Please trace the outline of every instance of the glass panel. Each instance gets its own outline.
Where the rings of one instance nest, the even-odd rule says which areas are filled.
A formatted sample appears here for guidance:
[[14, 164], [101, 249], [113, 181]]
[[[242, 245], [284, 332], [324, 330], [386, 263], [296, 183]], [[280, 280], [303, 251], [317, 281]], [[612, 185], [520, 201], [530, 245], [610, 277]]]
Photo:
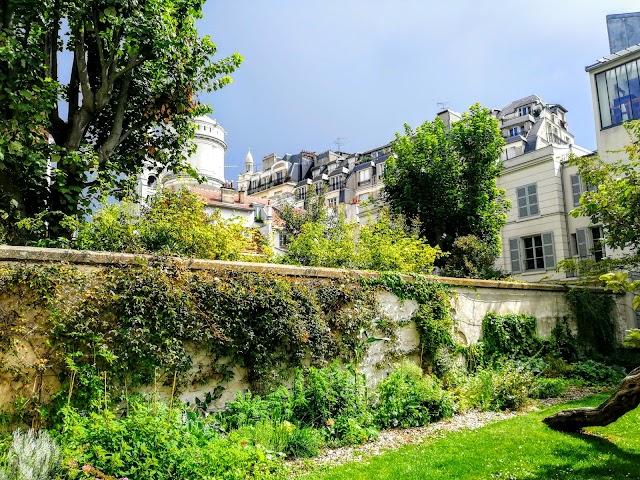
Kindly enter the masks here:
[[617, 83], [614, 88], [618, 98], [614, 98], [614, 107], [619, 107], [621, 112], [623, 121], [627, 121], [632, 119], [630, 90], [628, 83], [626, 67], [623, 65], [616, 68]]
[[538, 206], [536, 202], [535, 204], [531, 204], [529, 210], [530, 215], [537, 215], [539, 212]]
[[615, 69], [605, 72], [606, 77], [607, 89], [610, 104], [609, 105], [611, 113], [612, 124], [617, 124], [622, 123], [622, 109], [615, 103], [619, 103], [618, 97], [619, 96], [616, 90], [617, 83], [617, 79]]
[[638, 65], [636, 61], [626, 64], [628, 81], [630, 102], [631, 102], [631, 113], [633, 119], [640, 119], [640, 81], [638, 73]]

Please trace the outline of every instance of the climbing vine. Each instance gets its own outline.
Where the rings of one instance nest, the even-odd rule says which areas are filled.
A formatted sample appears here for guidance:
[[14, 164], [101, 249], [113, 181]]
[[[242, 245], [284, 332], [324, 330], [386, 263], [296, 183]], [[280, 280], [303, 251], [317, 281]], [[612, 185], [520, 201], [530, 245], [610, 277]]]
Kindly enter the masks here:
[[[369, 344], [363, 336], [377, 334], [391, 336], [392, 328], [381, 311], [371, 287], [351, 279], [321, 280], [229, 271], [192, 271], [175, 262], [157, 259], [147, 263], [110, 267], [87, 272], [68, 267], [42, 267], [24, 266], [2, 270], [0, 274], [0, 352], [11, 361], [4, 361], [0, 373], [8, 375], [16, 386], [22, 418], [36, 417], [51, 394], [54, 402], [69, 402], [78, 407], [113, 398], [131, 388], [147, 385], [168, 385], [174, 389], [214, 381], [222, 385], [232, 378], [237, 367], [243, 367], [253, 391], [261, 392], [285, 381], [296, 367], [311, 365], [323, 366], [336, 359], [353, 362], [362, 358]], [[45, 392], [46, 376], [58, 378], [61, 388]], [[35, 374], [40, 377], [34, 390], [26, 380]], [[25, 364], [24, 359], [35, 355], [35, 359]], [[27, 395], [29, 389], [37, 393], [33, 396]]]
[[610, 354], [616, 347], [615, 324], [616, 326], [614, 299], [609, 295], [599, 294], [587, 289], [574, 288], [566, 292], [566, 297], [576, 321], [578, 329], [577, 338], [582, 347], [589, 351], [605, 355]]

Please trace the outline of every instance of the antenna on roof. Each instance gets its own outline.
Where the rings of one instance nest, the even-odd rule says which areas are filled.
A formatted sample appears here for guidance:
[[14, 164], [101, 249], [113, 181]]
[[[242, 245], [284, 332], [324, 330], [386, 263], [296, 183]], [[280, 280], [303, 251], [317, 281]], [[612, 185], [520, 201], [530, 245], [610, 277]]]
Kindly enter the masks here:
[[436, 103], [438, 107], [440, 112], [441, 111], [447, 109], [447, 107], [450, 102], [446, 102], [441, 101]]
[[345, 144], [347, 139], [342, 137], [337, 137], [335, 141], [333, 142], [337, 147], [337, 151], [340, 152], [342, 151], [341, 147]]

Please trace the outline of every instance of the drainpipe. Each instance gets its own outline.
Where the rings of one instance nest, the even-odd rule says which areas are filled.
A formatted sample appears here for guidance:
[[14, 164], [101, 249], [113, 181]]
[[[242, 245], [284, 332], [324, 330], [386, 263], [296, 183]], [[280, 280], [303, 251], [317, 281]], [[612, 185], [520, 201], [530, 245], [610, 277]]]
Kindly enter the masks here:
[[[571, 234], [569, 230], [568, 212], [566, 206], [565, 184], [564, 171], [565, 163], [561, 161], [560, 166], [561, 190], [562, 194], [564, 215], [566, 238], [567, 250], [569, 254], [570, 258], [572, 253], [571, 248]], [[569, 148], [569, 153], [571, 156], [572, 150], [572, 146], [570, 143]]]

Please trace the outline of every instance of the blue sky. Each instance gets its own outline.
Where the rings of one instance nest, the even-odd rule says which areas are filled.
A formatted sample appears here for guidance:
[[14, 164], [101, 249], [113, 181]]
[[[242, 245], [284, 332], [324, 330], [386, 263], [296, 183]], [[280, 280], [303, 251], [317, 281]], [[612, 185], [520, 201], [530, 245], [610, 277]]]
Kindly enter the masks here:
[[521, 2], [501, 0], [395, 0], [327, 0], [207, 1], [198, 31], [211, 36], [223, 56], [238, 51], [245, 58], [231, 85], [200, 98], [214, 107], [213, 115], [227, 131], [226, 179], [235, 181], [242, 170], [247, 148], [251, 148], [259, 169], [261, 158], [270, 153], [297, 153], [302, 149], [320, 152], [336, 148], [336, 138], [343, 138], [342, 151], [360, 152], [388, 143], [406, 122], [413, 126], [434, 118], [438, 110], [437, 102], [447, 102], [451, 110], [463, 111], [476, 102], [491, 108], [500, 108], [511, 101], [535, 93], [550, 103], [559, 103], [568, 109], [569, 128], [579, 145], [595, 150], [595, 137], [590, 88], [584, 68], [609, 53], [606, 26], [606, 14], [640, 11], [637, 0], [544, 0]]

